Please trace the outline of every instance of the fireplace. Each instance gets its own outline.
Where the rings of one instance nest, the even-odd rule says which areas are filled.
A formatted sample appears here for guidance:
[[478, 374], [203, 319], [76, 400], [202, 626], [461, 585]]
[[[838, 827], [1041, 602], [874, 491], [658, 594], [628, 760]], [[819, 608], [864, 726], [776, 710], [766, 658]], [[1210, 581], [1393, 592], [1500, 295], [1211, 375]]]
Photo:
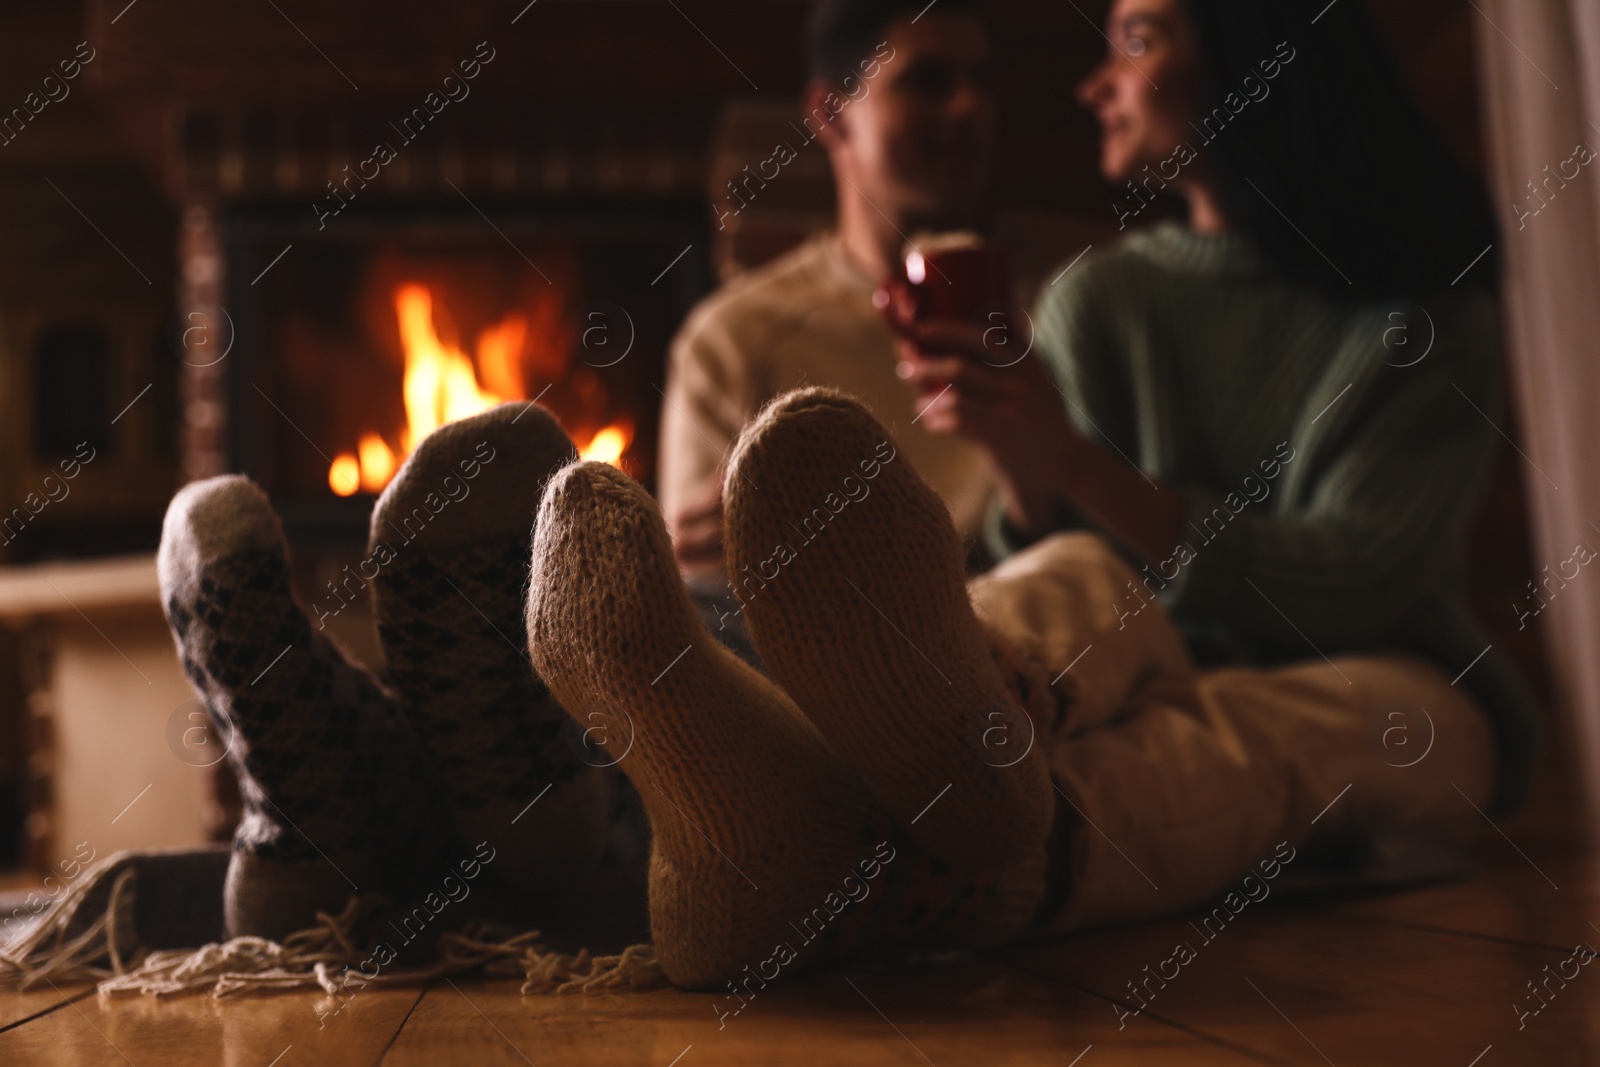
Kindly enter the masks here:
[[[318, 223], [304, 203], [232, 207], [217, 213], [211, 240], [190, 243], [213, 247], [225, 281], [214, 304], [201, 300], [192, 307], [185, 363], [200, 385], [215, 378], [213, 414], [204, 402], [190, 417], [200, 432], [214, 419], [225, 432], [191, 435], [190, 466], [215, 462], [250, 475], [273, 496], [296, 548], [343, 549], [362, 536], [372, 500], [417, 442], [436, 426], [507, 400], [535, 400], [555, 413], [586, 457], [615, 463], [649, 486], [653, 484], [662, 361], [673, 330], [706, 282], [702, 212], [697, 204], [629, 203], [554, 205], [531, 198], [451, 203], [423, 198]], [[194, 251], [189, 260], [203, 276], [206, 253]]]

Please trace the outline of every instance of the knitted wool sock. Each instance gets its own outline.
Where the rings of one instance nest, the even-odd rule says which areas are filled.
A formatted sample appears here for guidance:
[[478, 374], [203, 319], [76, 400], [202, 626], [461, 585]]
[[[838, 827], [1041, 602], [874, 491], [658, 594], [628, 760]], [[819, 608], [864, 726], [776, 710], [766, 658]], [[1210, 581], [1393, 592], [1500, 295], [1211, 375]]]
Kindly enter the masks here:
[[459, 830], [469, 841], [489, 840], [498, 850], [494, 873], [529, 891], [559, 893], [576, 885], [593, 869], [607, 843], [621, 775], [600, 767], [607, 762], [597, 750], [586, 766], [568, 736], [568, 719], [529, 664], [523, 612], [531, 524], [546, 481], [553, 471], [577, 458], [571, 442], [549, 412], [529, 403], [512, 403], [441, 427], [417, 447], [375, 505], [363, 575], [373, 572], [379, 633], [390, 679], [431, 757]]
[[1048, 833], [1054, 805], [1048, 773], [1026, 714], [1009, 696], [968, 598], [963, 571], [963, 548], [943, 502], [900, 457], [886, 429], [858, 403], [834, 391], [807, 388], [776, 399], [742, 432], [724, 486], [728, 566], [763, 663], [838, 752], [867, 778], [878, 797], [929, 852], [979, 871], [993, 871], [1038, 854]]
[[186, 671], [223, 737], [232, 733], [228, 757], [239, 779], [245, 814], [235, 837], [225, 894], [225, 914], [229, 935], [252, 934], [277, 938], [313, 924], [317, 910], [337, 913], [356, 889], [398, 895], [412, 862], [425, 864], [444, 838], [420, 749], [393, 702], [366, 673], [352, 666], [310, 624], [293, 599], [283, 533], [263, 491], [241, 476], [224, 476], [190, 484], [177, 494], [167, 510], [158, 560], [163, 605]]
[[658, 956], [669, 978], [683, 986], [707, 986], [764, 963], [785, 970], [824, 950], [845, 951], [842, 941], [803, 940], [795, 926], [831, 893], [839, 899], [840, 880], [873, 855], [885, 824], [858, 775], [830, 753], [824, 740], [776, 686], [720, 645], [701, 622], [676, 568], [669, 538], [656, 503], [625, 474], [595, 462], [570, 466], [552, 479], [542, 501], [533, 540], [527, 623], [532, 661], [576, 721], [602, 731], [601, 740], [637, 788], [651, 820], [654, 846], [650, 867], [651, 924]]

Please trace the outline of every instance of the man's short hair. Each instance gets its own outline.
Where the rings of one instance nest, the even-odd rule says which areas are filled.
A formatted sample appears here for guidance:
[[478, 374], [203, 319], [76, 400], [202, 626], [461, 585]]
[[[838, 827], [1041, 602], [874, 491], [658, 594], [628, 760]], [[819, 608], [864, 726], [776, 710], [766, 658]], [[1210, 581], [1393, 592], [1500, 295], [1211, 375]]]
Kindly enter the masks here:
[[981, 0], [936, 0], [936, 7], [925, 0], [814, 0], [809, 11], [805, 32], [805, 66], [808, 76], [836, 86], [845, 78], [857, 74], [857, 65], [872, 54], [877, 46], [885, 40], [887, 26], [903, 17], [917, 18], [931, 7], [941, 13], [981, 14]]

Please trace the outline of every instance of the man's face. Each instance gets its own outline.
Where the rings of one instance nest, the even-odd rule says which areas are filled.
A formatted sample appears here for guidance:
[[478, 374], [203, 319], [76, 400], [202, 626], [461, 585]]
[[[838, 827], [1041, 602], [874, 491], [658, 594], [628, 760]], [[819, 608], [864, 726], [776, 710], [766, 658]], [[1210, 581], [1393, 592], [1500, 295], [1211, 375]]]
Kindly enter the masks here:
[[960, 219], [981, 205], [989, 189], [997, 121], [994, 73], [987, 31], [979, 18], [965, 13], [942, 14], [932, 9], [913, 21], [909, 16], [892, 23], [884, 33], [886, 45], [875, 52], [876, 72], [864, 81], [867, 91], [844, 107], [836, 120], [837, 140], [833, 146], [834, 165], [882, 212], [930, 219]]

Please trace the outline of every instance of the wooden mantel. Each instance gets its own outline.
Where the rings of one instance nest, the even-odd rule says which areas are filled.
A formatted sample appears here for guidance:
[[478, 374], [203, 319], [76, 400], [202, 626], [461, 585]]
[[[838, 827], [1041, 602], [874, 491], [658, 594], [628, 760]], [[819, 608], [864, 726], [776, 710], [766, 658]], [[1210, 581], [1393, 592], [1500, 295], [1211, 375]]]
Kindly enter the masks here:
[[0, 568], [0, 623], [11, 625], [25, 624], [34, 619], [77, 611], [89, 615], [108, 611], [137, 610], [160, 606], [156, 564], [154, 556], [138, 555], [99, 560], [20, 567]]

